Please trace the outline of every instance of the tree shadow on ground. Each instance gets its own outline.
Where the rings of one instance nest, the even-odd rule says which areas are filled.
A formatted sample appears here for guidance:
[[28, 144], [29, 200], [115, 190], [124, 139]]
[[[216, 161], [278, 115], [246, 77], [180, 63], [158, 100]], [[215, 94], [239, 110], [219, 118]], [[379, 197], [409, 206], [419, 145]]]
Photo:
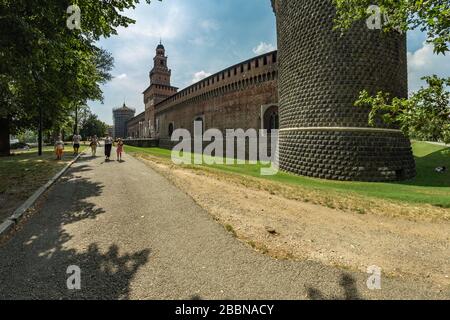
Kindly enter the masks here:
[[321, 292], [317, 289], [310, 287], [306, 289], [308, 298], [312, 300], [362, 300], [357, 290], [356, 281], [351, 275], [344, 273], [341, 277], [339, 285], [343, 288], [344, 292], [343, 296], [339, 297], [340, 296], [327, 297]]
[[[74, 250], [73, 237], [65, 228], [88, 219], [96, 220], [99, 216], [109, 214], [88, 200], [91, 198], [101, 196], [104, 187], [78, 175], [83, 171], [91, 170], [86, 164], [71, 169], [60, 182], [53, 187], [46, 201], [38, 205], [38, 213], [30, 219], [16, 235], [0, 249], [0, 299], [128, 299], [130, 292], [130, 283], [139, 269], [149, 261], [150, 249], [134, 252], [121, 252], [119, 244], [113, 242], [107, 249], [99, 243], [85, 241]], [[81, 270], [81, 290], [68, 290], [67, 285], [67, 279], [71, 276], [67, 272], [68, 267], [73, 265], [78, 266]], [[92, 233], [97, 230], [87, 230]], [[89, 233], [84, 236], [89, 237]]]

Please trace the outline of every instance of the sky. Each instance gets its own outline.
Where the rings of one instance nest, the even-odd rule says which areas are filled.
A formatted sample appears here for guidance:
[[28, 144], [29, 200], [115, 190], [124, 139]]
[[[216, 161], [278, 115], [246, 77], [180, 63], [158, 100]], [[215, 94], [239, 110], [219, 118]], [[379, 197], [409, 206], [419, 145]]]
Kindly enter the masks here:
[[[104, 122], [112, 125], [112, 109], [120, 106], [124, 103], [136, 109], [137, 114], [144, 111], [143, 92], [149, 85], [149, 72], [152, 67], [156, 47], [161, 39], [168, 56], [168, 64], [172, 71], [171, 84], [181, 89], [225, 68], [250, 58], [276, 49], [276, 33], [275, 16], [268, 0], [174, 0], [152, 1], [150, 5], [143, 0], [134, 10], [125, 11], [124, 14], [136, 20], [136, 24], [118, 30], [118, 35], [98, 41], [100, 46], [112, 53], [115, 60], [115, 67], [112, 72], [113, 79], [102, 87], [104, 94], [104, 102], [88, 102], [91, 109]], [[444, 76], [450, 76], [450, 56], [434, 55], [432, 46], [425, 43], [427, 36], [419, 31], [410, 31], [408, 35], [408, 53], [409, 87], [410, 92], [418, 90], [422, 84], [421, 77], [433, 74]]]

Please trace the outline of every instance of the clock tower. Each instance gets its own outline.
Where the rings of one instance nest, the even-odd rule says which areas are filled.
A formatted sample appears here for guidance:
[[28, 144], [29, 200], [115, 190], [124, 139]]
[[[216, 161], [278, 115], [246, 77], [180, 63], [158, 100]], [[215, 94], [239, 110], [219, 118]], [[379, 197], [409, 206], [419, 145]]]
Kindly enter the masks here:
[[149, 74], [150, 85], [144, 92], [144, 99], [146, 114], [146, 125], [149, 129], [150, 137], [155, 137], [157, 133], [155, 119], [155, 108], [157, 104], [178, 92], [178, 88], [171, 86], [171, 71], [168, 67], [168, 57], [166, 56], [164, 47], [161, 42], [156, 49], [156, 54], [153, 60], [153, 67]]

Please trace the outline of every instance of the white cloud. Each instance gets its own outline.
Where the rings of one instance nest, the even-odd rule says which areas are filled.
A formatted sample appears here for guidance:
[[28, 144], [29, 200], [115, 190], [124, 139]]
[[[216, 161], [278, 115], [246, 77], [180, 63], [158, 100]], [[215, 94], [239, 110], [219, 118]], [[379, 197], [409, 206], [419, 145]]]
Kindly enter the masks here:
[[119, 75], [114, 77], [114, 79], [121, 80], [123, 80], [127, 78], [127, 74], [124, 73]]
[[429, 76], [435, 74], [442, 77], [448, 77], [450, 73], [450, 55], [443, 56], [442, 54], [438, 55], [434, 54], [432, 45], [425, 43], [424, 42], [423, 47], [414, 52], [408, 52], [409, 85], [410, 92], [417, 91], [425, 83], [420, 79], [425, 76]]
[[206, 44], [207, 44], [207, 40], [205, 38], [201, 37], [197, 37], [192, 39], [191, 40], [190, 38], [189, 43], [193, 44], [197, 46], [202, 46]]
[[212, 75], [211, 73], [208, 73], [202, 70], [202, 71], [195, 73], [193, 78], [192, 80], [192, 84], [193, 84], [202, 80]]
[[152, 63], [152, 60], [155, 53], [154, 48], [156, 48], [156, 43], [153, 48], [142, 43], [131, 43], [123, 47], [114, 50], [114, 54], [116, 65], [125, 66], [128, 68], [133, 67], [138, 68], [142, 68], [142, 66], [146, 66]]
[[[114, 77], [111, 82], [110, 80], [104, 87], [112, 89], [114, 93], [119, 93], [121, 94], [127, 91], [131, 92], [136, 95], [140, 95], [145, 88], [146, 83], [142, 83], [140, 78], [140, 74], [135, 74], [129, 75], [124, 73]], [[128, 93], [124, 95], [129, 95]]]
[[200, 22], [200, 24], [201, 28], [207, 31], [216, 31], [219, 29], [219, 25], [217, 21], [211, 20], [204, 20]]
[[[126, 28], [121, 27], [117, 29], [121, 39], [140, 39], [141, 41], [144, 39], [161, 39], [171, 40], [179, 38], [189, 30], [189, 16], [187, 13], [187, 9], [177, 4], [168, 4], [154, 11], [149, 10], [153, 8], [147, 8], [147, 10], [143, 10], [142, 14], [138, 14], [132, 18], [136, 19], [136, 24], [131, 25]], [[159, 17], [152, 18], [152, 15], [157, 13]]]
[[276, 48], [274, 45], [265, 43], [266, 42], [261, 42], [257, 47], [253, 48], [253, 52], [258, 55], [262, 55], [262, 54], [270, 52], [276, 50]]

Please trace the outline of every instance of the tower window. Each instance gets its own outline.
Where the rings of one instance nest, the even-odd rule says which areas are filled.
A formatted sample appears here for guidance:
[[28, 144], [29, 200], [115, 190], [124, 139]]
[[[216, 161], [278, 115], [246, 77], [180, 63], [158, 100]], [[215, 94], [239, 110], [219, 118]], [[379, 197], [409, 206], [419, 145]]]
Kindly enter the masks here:
[[273, 106], [266, 110], [266, 111], [263, 116], [264, 122], [264, 129], [268, 129], [268, 133], [272, 133], [272, 130], [279, 129], [279, 117], [278, 108], [277, 106]]
[[255, 68], [259, 68], [259, 59], [256, 59], [255, 62]]
[[251, 62], [249, 62], [247, 66], [247, 70], [251, 70]]
[[265, 56], [263, 60], [264, 65], [267, 65], [268, 63], [267, 56]]
[[244, 65], [241, 65], [240, 70], [241, 73], [245, 72], [244, 71]]
[[274, 63], [278, 62], [277, 61], [277, 52], [275, 52], [274, 54], [273, 52], [272, 61]]

